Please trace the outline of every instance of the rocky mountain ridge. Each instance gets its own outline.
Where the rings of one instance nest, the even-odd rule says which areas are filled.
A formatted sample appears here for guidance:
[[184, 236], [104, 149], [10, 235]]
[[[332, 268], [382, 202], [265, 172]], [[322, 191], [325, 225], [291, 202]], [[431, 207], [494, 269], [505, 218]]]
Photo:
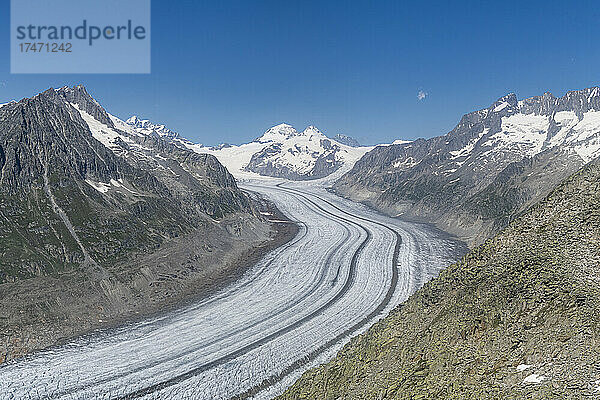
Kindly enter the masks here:
[[247, 265], [248, 254], [269, 245], [275, 232], [247, 195], [238, 189], [235, 179], [211, 154], [199, 154], [168, 138], [142, 132], [109, 114], [87, 92], [83, 85], [70, 88], [50, 89], [31, 98], [7, 104], [0, 108], [0, 220], [0, 319], [3, 325], [0, 335], [0, 361], [13, 358], [31, 350], [45, 347], [63, 339], [133, 315], [152, 312], [190, 296], [197, 296], [226, 280], [241, 265]]
[[147, 119], [143, 120], [134, 115], [125, 121], [126, 124], [134, 128], [137, 132], [147, 136], [150, 135], [155, 135], [178, 145], [187, 147], [195, 144], [184, 138], [177, 133], [171, 130], [162, 124], [156, 124]]
[[350, 136], [343, 134], [339, 133], [332, 137], [332, 139], [339, 143], [347, 145], [351, 147], [361, 147], [361, 144], [354, 138]]
[[586, 163], [600, 155], [600, 88], [591, 88], [570, 92], [558, 99], [549, 93], [519, 101], [513, 93], [499, 99], [488, 108], [466, 114], [452, 131], [442, 136], [375, 148], [355, 164], [353, 169], [333, 186], [337, 192], [354, 200], [365, 202], [389, 214], [435, 222], [440, 228], [457, 235], [473, 245], [494, 234], [522, 211], [549, 192], [557, 184]]

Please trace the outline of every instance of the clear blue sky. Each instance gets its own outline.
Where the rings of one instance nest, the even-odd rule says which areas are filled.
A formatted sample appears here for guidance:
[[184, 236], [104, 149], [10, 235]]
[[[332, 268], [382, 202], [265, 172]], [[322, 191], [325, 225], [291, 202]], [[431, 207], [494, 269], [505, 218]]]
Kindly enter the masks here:
[[[435, 136], [450, 131], [464, 113], [485, 107], [506, 93], [515, 92], [520, 99], [549, 91], [562, 96], [565, 91], [598, 85], [600, 80], [600, 6], [597, 1], [498, 1], [494, 2], [374, 1], [170, 1], [152, 0], [152, 73], [148, 75], [11, 75], [9, 71], [9, 1], [1, 0], [0, 18], [0, 102], [31, 96], [47, 88], [82, 83], [112, 113], [123, 118], [135, 114], [165, 124], [192, 140], [208, 144], [245, 142], [259, 135], [270, 126], [286, 121], [300, 129], [312, 123], [330, 135], [342, 132], [367, 143]], [[419, 90], [427, 94], [425, 98], [418, 100]]]

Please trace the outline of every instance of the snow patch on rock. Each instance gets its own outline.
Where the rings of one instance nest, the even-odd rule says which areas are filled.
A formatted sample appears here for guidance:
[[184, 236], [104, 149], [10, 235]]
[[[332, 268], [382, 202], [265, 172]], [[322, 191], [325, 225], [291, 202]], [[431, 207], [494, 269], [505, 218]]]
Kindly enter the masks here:
[[506, 117], [502, 117], [501, 131], [493, 135], [485, 144], [489, 146], [495, 146], [498, 148], [504, 148], [518, 150], [528, 156], [532, 156], [539, 153], [542, 149], [547, 136], [547, 132], [549, 127], [549, 121], [548, 117], [541, 115], [519, 113]]
[[521, 372], [526, 370], [532, 367], [532, 365], [525, 364], [521, 364], [516, 367], [516, 368], [518, 372]]
[[508, 106], [509, 106], [509, 103], [505, 102], [502, 102], [494, 108], [494, 112], [498, 112], [502, 110]]
[[106, 193], [110, 190], [111, 186], [110, 184], [101, 182], [95, 182], [90, 179], [85, 179], [85, 182], [89, 184], [90, 186], [96, 190], [101, 193]]
[[451, 154], [453, 159], [462, 157], [471, 154], [476, 145], [480, 140], [483, 136], [484, 136], [489, 132], [489, 128], [485, 128], [478, 137], [473, 140], [470, 142], [464, 147], [456, 151], [450, 151], [450, 155]]
[[538, 384], [547, 379], [546, 377], [541, 375], [535, 374], [530, 374], [532, 375], [528, 375], [523, 381], [524, 384]]

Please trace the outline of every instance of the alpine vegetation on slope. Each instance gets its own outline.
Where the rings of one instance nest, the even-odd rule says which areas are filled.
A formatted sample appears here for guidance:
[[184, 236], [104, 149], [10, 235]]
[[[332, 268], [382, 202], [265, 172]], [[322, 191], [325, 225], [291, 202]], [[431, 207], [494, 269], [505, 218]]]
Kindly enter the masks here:
[[271, 234], [269, 225], [258, 217], [248, 197], [238, 189], [233, 178], [214, 156], [196, 153], [157, 136], [141, 133], [106, 112], [82, 87], [51, 89], [32, 98], [11, 103], [0, 108], [0, 241], [0, 319], [3, 325], [0, 342], [0, 361], [37, 349], [134, 313], [150, 312], [185, 296], [198, 294], [228, 276], [249, 250], [266, 242]]
[[549, 93], [520, 101], [512, 93], [498, 100], [488, 108], [465, 115], [452, 131], [443, 136], [385, 147], [377, 147], [356, 163], [353, 169], [336, 183], [335, 188], [337, 192], [355, 200], [366, 202], [387, 213], [428, 220], [466, 240], [471, 244], [476, 244], [498, 231], [517, 215], [545, 195], [559, 182], [600, 154], [600, 87], [571, 92], [558, 99]]
[[333, 361], [306, 373], [282, 398], [289, 399], [463, 399], [571, 399], [594, 398], [600, 390], [598, 367], [600, 361], [600, 167], [594, 162], [568, 179], [544, 199], [512, 222], [497, 236], [471, 252], [458, 263], [449, 267], [365, 334], [352, 340]]
[[294, 180], [309, 180], [325, 177], [343, 168], [349, 170], [354, 163], [372, 147], [353, 147], [328, 138], [316, 128], [311, 125], [301, 133], [288, 124], [280, 124], [269, 129], [261, 136], [252, 142], [238, 146], [227, 145], [211, 148], [200, 145], [188, 146], [199, 153], [207, 153], [215, 155], [234, 175], [239, 176], [258, 174], [264, 176], [283, 178]]

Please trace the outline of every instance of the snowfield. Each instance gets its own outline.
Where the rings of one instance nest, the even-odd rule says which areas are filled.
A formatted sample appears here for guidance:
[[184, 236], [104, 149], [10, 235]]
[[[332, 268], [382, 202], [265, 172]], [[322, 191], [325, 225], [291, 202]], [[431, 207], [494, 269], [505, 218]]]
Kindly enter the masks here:
[[203, 301], [163, 316], [128, 325], [116, 330], [103, 331], [4, 365], [0, 367], [0, 399], [40, 398], [63, 399], [126, 398], [195, 399], [270, 398], [280, 393], [307, 369], [330, 358], [352, 336], [364, 331], [461, 254], [463, 246], [426, 226], [404, 222], [377, 214], [361, 205], [344, 200], [328, 192], [318, 183], [295, 183], [278, 180], [251, 180], [241, 186], [247, 190], [257, 192], [275, 202], [282, 212], [300, 225], [300, 232], [292, 241], [269, 254], [235, 283]]

